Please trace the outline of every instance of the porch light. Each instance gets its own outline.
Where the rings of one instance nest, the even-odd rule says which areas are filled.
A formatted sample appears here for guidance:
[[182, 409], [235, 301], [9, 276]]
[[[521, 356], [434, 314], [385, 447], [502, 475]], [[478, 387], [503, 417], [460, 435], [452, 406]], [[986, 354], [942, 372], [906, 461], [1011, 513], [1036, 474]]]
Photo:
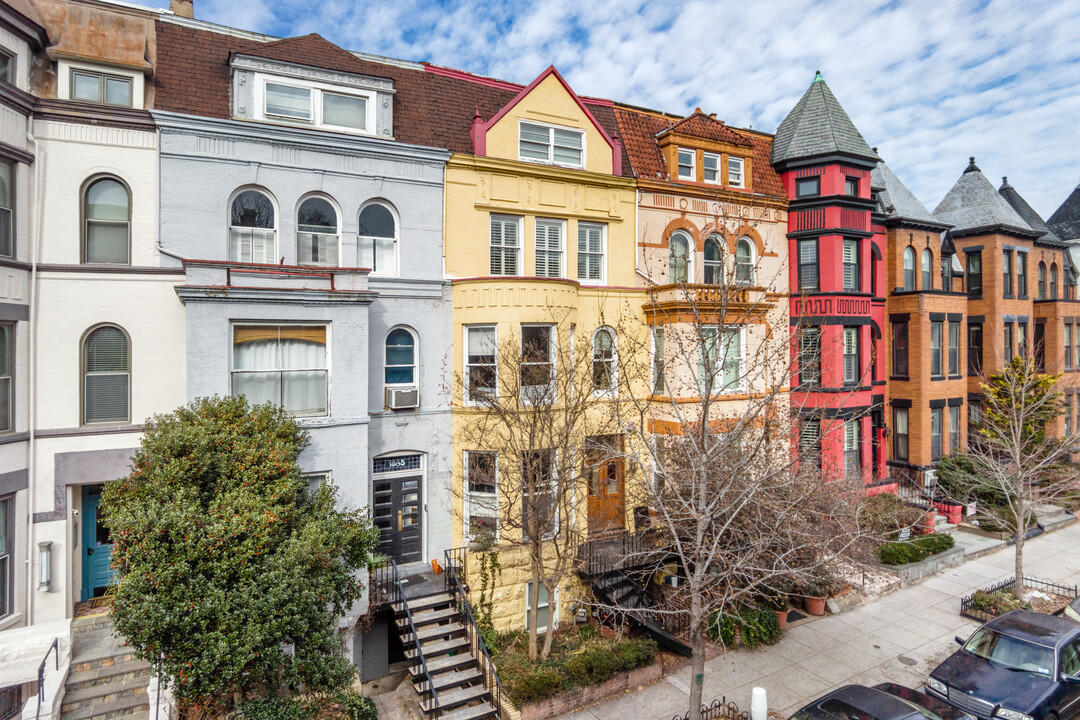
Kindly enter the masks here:
[[38, 543], [39, 553], [39, 580], [38, 591], [42, 591], [47, 592], [51, 591], [51, 551], [52, 541], [44, 541]]

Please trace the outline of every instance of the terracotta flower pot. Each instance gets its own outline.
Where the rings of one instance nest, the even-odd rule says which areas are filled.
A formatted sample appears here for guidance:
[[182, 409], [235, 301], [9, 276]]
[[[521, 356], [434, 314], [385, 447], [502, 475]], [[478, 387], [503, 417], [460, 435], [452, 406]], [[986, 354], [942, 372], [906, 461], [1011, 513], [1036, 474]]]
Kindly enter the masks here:
[[789, 612], [786, 608], [785, 610], [774, 610], [777, 618], [780, 629], [782, 632], [786, 629], [788, 613]]
[[818, 597], [806, 596], [804, 599], [804, 605], [807, 613], [814, 616], [821, 616], [825, 614], [826, 597]]

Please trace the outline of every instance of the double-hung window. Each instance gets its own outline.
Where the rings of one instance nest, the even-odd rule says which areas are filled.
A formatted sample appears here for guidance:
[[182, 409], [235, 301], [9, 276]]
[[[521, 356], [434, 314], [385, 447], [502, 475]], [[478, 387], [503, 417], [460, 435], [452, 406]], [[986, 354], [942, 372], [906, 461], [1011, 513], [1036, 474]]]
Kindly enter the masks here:
[[102, 104], [131, 107], [133, 103], [133, 78], [80, 69], [71, 69], [71, 99], [81, 101]]
[[83, 263], [128, 264], [130, 256], [131, 197], [126, 186], [113, 177], [104, 177], [94, 181], [86, 187], [83, 198]]
[[978, 375], [982, 372], [983, 356], [983, 327], [982, 323], [969, 323], [968, 354], [968, 369], [969, 375]]
[[15, 175], [15, 167], [12, 163], [5, 161], [0, 161], [0, 256], [7, 257], [13, 257], [14, 247], [14, 226], [13, 221], [14, 193], [13, 182]]
[[653, 393], [659, 393], [664, 392], [666, 388], [665, 375], [665, 330], [663, 326], [653, 327], [652, 336], [652, 345]]
[[921, 258], [921, 267], [922, 283], [921, 290], [926, 291], [932, 290], [932, 252], [928, 248], [923, 250]]
[[1014, 333], [1012, 323], [1006, 323], [1003, 327], [1003, 340], [1004, 358], [1006, 363], [1010, 362], [1015, 355], [1014, 340]]
[[915, 271], [915, 252], [913, 248], [909, 246], [904, 250], [903, 257], [903, 291], [914, 291], [916, 288]]
[[550, 402], [554, 378], [555, 342], [555, 327], [551, 325], [521, 325], [521, 363], [520, 374], [521, 388], [524, 399], [529, 403]]
[[677, 152], [677, 167], [678, 179], [683, 180], [696, 180], [695, 167], [695, 151], [681, 148]]
[[953, 283], [952, 266], [954, 255], [947, 253], [942, 253], [940, 260], [941, 266], [941, 289], [947, 292], [951, 292]]
[[1066, 369], [1072, 369], [1074, 364], [1073, 361], [1073, 356], [1072, 337], [1073, 325], [1068, 323], [1064, 325], [1064, 365]]
[[327, 415], [328, 409], [328, 380], [327, 325], [235, 325], [233, 332], [232, 395], [245, 395], [251, 405], [269, 402], [281, 406], [290, 413], [309, 416]]
[[943, 416], [942, 407], [930, 409], [931, 419], [931, 462], [939, 460], [942, 454], [943, 431], [942, 424]]
[[859, 178], [856, 177], [846, 176], [845, 181], [845, 185], [846, 195], [853, 197], [858, 197], [859, 193]]
[[721, 159], [719, 155], [708, 153], [704, 153], [703, 160], [703, 177], [705, 182], [712, 183], [720, 183], [720, 175]]
[[490, 219], [490, 274], [494, 276], [512, 276], [520, 274], [521, 240], [520, 228], [522, 219], [519, 217], [492, 215]]
[[716, 327], [706, 327], [701, 329], [701, 345], [699, 349], [698, 375], [700, 389], [704, 392], [727, 392], [738, 390], [742, 384], [743, 364], [743, 353], [742, 330], [738, 328], [729, 328], [720, 333]]
[[1003, 250], [1002, 257], [1003, 289], [1003, 295], [1006, 297], [1013, 297], [1012, 255], [1012, 251], [1008, 250]]
[[1080, 324], [1074, 330], [1073, 336], [1074, 348], [1074, 367], [1080, 368]]
[[[0, 619], [9, 615], [13, 612], [11, 593], [13, 582], [12, 556], [14, 551], [14, 540], [15, 520], [14, 495], [0, 498]], [[20, 689], [16, 686], [16, 693]]]
[[955, 376], [959, 374], [960, 356], [960, 323], [956, 322], [949, 322], [949, 348], [948, 352], [949, 362], [949, 372], [950, 376]]
[[535, 233], [535, 276], [541, 277], [559, 278], [563, 276], [564, 222], [556, 220], [543, 220], [537, 219]]
[[593, 335], [593, 363], [592, 370], [593, 390], [598, 391], [609, 391], [615, 389], [616, 379], [616, 352], [614, 332], [609, 328], [599, 328]]
[[496, 327], [492, 325], [466, 327], [466, 400], [474, 402], [494, 396], [497, 390], [496, 337]]
[[732, 157], [728, 156], [728, 184], [733, 187], [744, 187], [745, 183], [744, 178], [744, 159]]
[[[546, 632], [549, 622], [554, 622], [557, 628], [557, 602], [558, 590], [555, 591], [556, 601], [554, 605], [555, 612], [553, 613], [553, 605], [546, 586], [540, 582], [537, 606], [537, 633]], [[531, 605], [533, 594], [533, 582], [526, 582], [526, 631], [530, 628]]]
[[799, 430], [799, 442], [800, 462], [804, 462], [815, 471], [820, 471], [822, 458], [821, 443], [820, 420], [816, 419], [801, 419]]
[[1037, 300], [1045, 300], [1047, 297], [1047, 268], [1045, 262], [1040, 262], [1037, 267]]
[[1027, 289], [1027, 253], [1017, 252], [1017, 265], [1016, 269], [1017, 275], [1017, 297], [1022, 298], [1026, 298], [1028, 294]]
[[981, 297], [982, 291], [981, 251], [973, 251], [967, 253], [967, 268], [966, 273], [967, 279], [968, 295], [971, 297]]
[[849, 478], [860, 478], [862, 473], [860, 419], [854, 419], [844, 422], [844, 454], [845, 476]]
[[960, 418], [961, 414], [959, 405], [949, 405], [949, 454], [957, 452], [960, 448]]
[[578, 242], [577, 273], [579, 282], [592, 283], [603, 283], [605, 279], [605, 258], [606, 226], [602, 224], [578, 222]]
[[519, 125], [519, 160], [541, 162], [582, 168], [584, 155], [584, 132], [580, 130], [543, 125], [522, 121]]
[[909, 326], [908, 322], [892, 322], [893, 336], [893, 360], [892, 375], [899, 377], [908, 377], [909, 371], [909, 337], [908, 339]]
[[493, 538], [497, 538], [498, 529], [497, 460], [497, 453], [484, 451], [466, 451], [465, 463], [467, 495], [466, 510], [467, 531], [469, 536], [474, 538], [481, 533], [490, 533]]
[[10, 324], [0, 324], [0, 432], [5, 432], [13, 429], [13, 362], [14, 348], [13, 344], [14, 336], [14, 326]]
[[860, 284], [859, 240], [852, 238], [845, 238], [843, 241], [843, 283], [844, 291], [849, 292], [860, 292]]
[[908, 431], [909, 409], [893, 407], [893, 431], [894, 445], [893, 449], [894, 459], [906, 461], [909, 457], [909, 438]]
[[1017, 338], [1018, 354], [1025, 359], [1028, 357], [1028, 324], [1025, 322], [1020, 322], [1017, 326]]
[[83, 353], [83, 424], [98, 423], [121, 423], [130, 421], [130, 351], [128, 337], [120, 328], [113, 326], [102, 326], [90, 332], [84, 340]]
[[815, 291], [819, 289], [818, 276], [818, 244], [816, 239], [803, 239], [798, 241], [799, 257], [799, 285], [801, 291]]
[[551, 449], [525, 451], [521, 457], [522, 519], [523, 538], [527, 539], [552, 536], [557, 530], [559, 520], [555, 489], [555, 467], [556, 451]]
[[930, 350], [931, 354], [930, 358], [931, 362], [931, 377], [937, 377], [943, 375], [942, 340], [942, 322], [931, 322], [931, 343]]
[[806, 386], [816, 386], [820, 384], [821, 378], [821, 332], [819, 327], [805, 327], [800, 330], [799, 356], [798, 361], [800, 384]]
[[844, 385], [853, 385], [858, 384], [860, 377], [860, 357], [859, 327], [845, 327], [843, 331], [843, 349]]

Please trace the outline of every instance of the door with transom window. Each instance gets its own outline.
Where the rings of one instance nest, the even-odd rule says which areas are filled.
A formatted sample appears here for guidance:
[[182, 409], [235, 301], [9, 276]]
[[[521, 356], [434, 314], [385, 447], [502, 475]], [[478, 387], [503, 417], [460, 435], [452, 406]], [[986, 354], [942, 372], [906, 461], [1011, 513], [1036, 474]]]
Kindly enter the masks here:
[[423, 491], [423, 467], [421, 454], [377, 458], [373, 459], [373, 521], [380, 531], [379, 552], [393, 558], [400, 564], [423, 560], [422, 529]]
[[588, 533], [593, 535], [622, 530], [625, 526], [624, 471], [624, 460], [622, 456], [622, 436], [612, 435], [590, 437], [587, 455], [588, 498], [587, 502], [588, 524]]

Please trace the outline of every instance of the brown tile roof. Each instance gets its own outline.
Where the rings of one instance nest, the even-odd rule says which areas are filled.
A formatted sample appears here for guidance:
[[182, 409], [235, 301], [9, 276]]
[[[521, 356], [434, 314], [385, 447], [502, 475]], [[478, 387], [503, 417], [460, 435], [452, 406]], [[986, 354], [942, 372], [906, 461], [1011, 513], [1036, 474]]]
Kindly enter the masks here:
[[[772, 136], [730, 128], [696, 112], [688, 118], [677, 121], [673, 117], [618, 105], [613, 109], [618, 121], [621, 136], [632, 167], [638, 177], [669, 180], [665, 162], [656, 139], [658, 134], [674, 126], [680, 126], [679, 132], [690, 134], [690, 129], [701, 128], [707, 132], [715, 133], [717, 128], [738, 137], [740, 145], [752, 145], [754, 149], [752, 158], [753, 190], [758, 193], [787, 198], [779, 177], [769, 162]], [[726, 135], [722, 141], [734, 142]], [[709, 139], [722, 139], [717, 136]]]
[[[472, 153], [471, 124], [477, 109], [485, 120], [491, 118], [521, 90], [522, 86], [431, 66], [422, 70], [375, 62], [358, 57], [315, 34], [264, 43], [158, 20], [158, 65], [156, 73], [155, 109], [224, 119], [230, 117], [229, 98], [230, 74], [229, 55], [234, 52], [388, 79], [394, 81], [394, 138], [401, 142], [448, 149], [454, 152]], [[610, 102], [584, 99], [590, 110], [610, 136], [619, 130]], [[630, 162], [624, 152], [623, 175], [631, 178]]]
[[695, 112], [672, 125], [669, 131], [742, 146], [750, 146], [753, 144], [740, 134], [725, 126], [723, 122], [717, 120], [713, 117], [705, 114], [698, 108]]

